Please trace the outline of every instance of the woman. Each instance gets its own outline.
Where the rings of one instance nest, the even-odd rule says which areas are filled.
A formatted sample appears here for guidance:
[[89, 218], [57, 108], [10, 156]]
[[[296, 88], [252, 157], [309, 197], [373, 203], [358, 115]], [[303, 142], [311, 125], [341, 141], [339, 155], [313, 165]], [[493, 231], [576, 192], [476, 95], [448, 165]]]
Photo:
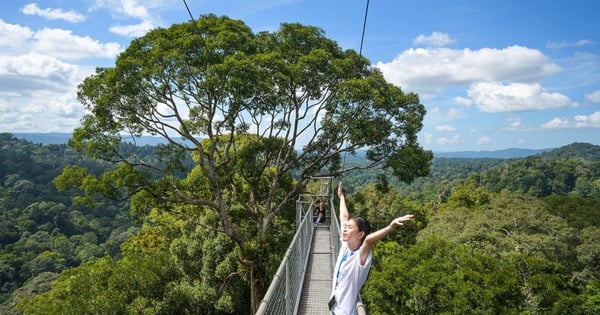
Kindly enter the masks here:
[[359, 217], [349, 217], [341, 182], [338, 187], [338, 194], [340, 205], [339, 214], [342, 243], [334, 269], [332, 288], [332, 296], [329, 303], [330, 310], [336, 315], [345, 315], [356, 314], [356, 304], [359, 293], [368, 276], [372, 261], [372, 249], [374, 245], [397, 227], [412, 219], [413, 215], [407, 215], [394, 219], [387, 227], [370, 234], [370, 226], [366, 219]]
[[325, 213], [324, 202], [320, 199], [316, 201], [317, 206], [315, 207], [315, 211], [314, 216], [316, 216], [317, 217], [315, 221], [315, 223], [324, 223], [325, 221]]

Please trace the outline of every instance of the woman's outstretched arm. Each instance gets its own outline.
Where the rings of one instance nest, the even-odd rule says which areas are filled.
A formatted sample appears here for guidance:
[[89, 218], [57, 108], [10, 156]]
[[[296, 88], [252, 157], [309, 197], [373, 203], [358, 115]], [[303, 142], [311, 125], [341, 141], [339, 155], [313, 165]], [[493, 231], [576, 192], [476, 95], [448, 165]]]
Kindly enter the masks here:
[[340, 204], [339, 207], [339, 212], [340, 228], [342, 228], [342, 223], [343, 223], [349, 220], [349, 215], [344, 195], [343, 190], [342, 182], [340, 182], [338, 186], [338, 196]]
[[377, 242], [382, 239], [394, 230], [405, 222], [410, 221], [413, 217], [412, 213], [401, 217], [395, 218], [388, 226], [384, 228], [369, 234], [365, 239], [361, 247], [359, 252], [360, 254], [361, 264], [364, 265], [369, 254], [372, 249]]

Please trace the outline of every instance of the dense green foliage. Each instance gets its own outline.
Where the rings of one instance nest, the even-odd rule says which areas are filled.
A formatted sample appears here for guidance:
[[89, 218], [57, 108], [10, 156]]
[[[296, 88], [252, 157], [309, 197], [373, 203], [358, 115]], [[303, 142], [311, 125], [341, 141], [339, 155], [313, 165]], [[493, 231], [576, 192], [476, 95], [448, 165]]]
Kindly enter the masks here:
[[9, 134], [0, 134], [0, 301], [10, 306], [24, 298], [33, 296], [36, 292], [45, 291], [62, 270], [74, 267], [105, 256], [120, 257], [120, 245], [135, 234], [136, 228], [129, 218], [129, 209], [126, 202], [107, 202], [99, 203], [91, 208], [71, 203], [72, 193], [59, 193], [53, 183], [54, 178], [60, 174], [64, 166], [75, 165], [88, 168], [90, 172], [99, 174], [106, 169], [106, 164], [83, 158], [65, 145], [38, 145], [14, 138]]
[[[579, 182], [591, 187], [597, 179], [578, 171], [597, 161], [600, 157], [580, 158], [578, 147], [590, 152], [590, 147], [578, 145], [560, 149], [561, 157], [543, 155], [515, 160], [474, 160], [434, 159], [431, 171], [446, 179], [448, 193], [441, 203], [402, 197], [403, 187], [377, 180], [373, 172], [370, 184], [350, 188], [348, 203], [354, 214], [368, 217], [375, 229], [385, 226], [391, 218], [408, 213], [416, 214], [415, 220], [375, 247], [373, 270], [362, 293], [370, 314], [595, 314], [600, 313], [600, 200], [579, 194], [575, 185], [572, 190], [539, 198], [532, 189], [516, 192], [507, 189], [493, 190], [486, 188], [485, 176], [497, 168], [512, 169], [516, 177], [526, 165], [531, 173], [542, 167], [547, 175], [560, 174], [547, 168], [569, 166]], [[126, 218], [128, 209], [115, 214], [109, 210], [119, 204], [93, 200], [93, 209], [71, 204], [72, 193], [55, 191], [52, 182], [64, 166], [85, 165], [100, 174], [107, 168], [105, 164], [80, 157], [65, 146], [42, 146], [2, 135], [2, 213], [0, 224], [3, 237], [1, 263], [4, 302], [0, 310], [8, 314], [129, 314], [133, 313], [178, 314], [183, 311], [196, 314], [233, 314], [250, 313], [249, 289], [240, 272], [235, 244], [222, 233], [204, 228], [219, 221], [211, 211], [201, 213], [192, 221], [176, 213], [153, 211], [146, 215], [141, 230]], [[273, 245], [283, 248], [266, 248], [260, 253], [270, 261], [268, 274], [273, 274], [293, 230], [292, 218], [276, 221]], [[32, 183], [28, 196], [15, 189], [14, 174]], [[347, 176], [345, 182], [358, 182], [359, 177]], [[345, 163], [360, 163], [360, 157], [353, 157]], [[433, 178], [423, 186], [435, 185]], [[155, 151], [147, 148], [148, 155]]]
[[[372, 274], [362, 293], [371, 314], [600, 314], [600, 164], [599, 147], [580, 143], [522, 159], [436, 159], [416, 141], [426, 111], [418, 97], [386, 82], [381, 73], [353, 51], [343, 51], [318, 28], [284, 23], [276, 32], [253, 33], [243, 22], [209, 15], [196, 21], [156, 29], [137, 39], [118, 57], [114, 68], [100, 68], [79, 86], [78, 98], [88, 111], [68, 146], [39, 146], [0, 134], [0, 303], [0, 312], [15, 314], [230, 314], [253, 313], [294, 233], [294, 202], [314, 175], [343, 176], [353, 213], [369, 217], [375, 229], [385, 226], [393, 217], [408, 213], [416, 214], [412, 222], [376, 246]], [[161, 135], [168, 144], [151, 147], [122, 142], [124, 135], [137, 136], [144, 134]]]
[[[99, 68], [79, 85], [77, 97], [87, 111], [69, 144], [79, 153], [113, 163], [114, 167], [97, 176], [78, 166], [66, 168], [55, 182], [60, 189], [78, 189], [85, 193], [76, 200], [92, 204], [99, 195], [120, 199], [130, 198], [133, 217], [144, 222], [154, 212], [178, 215], [207, 229], [227, 236], [235, 245], [232, 250], [240, 263], [231, 277], [248, 285], [252, 310], [256, 310], [270, 283], [270, 268], [286, 249], [288, 233], [281, 233], [293, 218], [293, 204], [313, 176], [337, 176], [354, 169], [381, 167], [405, 183], [428, 174], [432, 153], [420, 147], [417, 135], [421, 128], [426, 109], [415, 93], [407, 93], [385, 80], [381, 72], [353, 50], [343, 50], [319, 28], [284, 22], [276, 31], [255, 33], [243, 22], [223, 16], [205, 15], [196, 20], [155, 29], [136, 39], [117, 57], [114, 67]], [[135, 145], [124, 151], [121, 142], [124, 136], [140, 136], [147, 134], [163, 137], [167, 144], [159, 146], [154, 159], [142, 158]], [[342, 168], [341, 155], [366, 149], [362, 164], [348, 168]], [[218, 220], [200, 224], [209, 215], [214, 215]], [[182, 163], [188, 157], [192, 158], [193, 164]]]

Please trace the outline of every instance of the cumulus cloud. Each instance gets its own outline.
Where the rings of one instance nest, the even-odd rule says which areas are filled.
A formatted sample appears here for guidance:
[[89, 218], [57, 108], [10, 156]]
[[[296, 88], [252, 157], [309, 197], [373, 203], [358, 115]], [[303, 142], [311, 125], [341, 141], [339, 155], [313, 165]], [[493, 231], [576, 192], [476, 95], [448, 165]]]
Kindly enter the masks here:
[[27, 15], [35, 15], [40, 16], [46, 18], [50, 20], [64, 20], [70, 22], [77, 23], [85, 21], [85, 16], [77, 12], [72, 10], [65, 12], [61, 9], [52, 9], [48, 8], [44, 9], [39, 8], [36, 3], [32, 3], [24, 6], [22, 12]]
[[0, 94], [3, 98], [4, 105], [0, 106], [0, 124], [7, 130], [18, 130], [24, 132], [71, 132], [86, 111], [76, 99], [76, 83], [81, 81], [83, 77], [76, 66], [64, 63], [51, 57], [33, 53], [29, 55], [10, 58], [8, 62], [13, 68], [7, 67], [5, 63], [0, 63], [1, 71], [8, 70], [12, 71], [7, 75], [0, 75]]
[[420, 48], [406, 50], [389, 63], [379, 62], [375, 65], [381, 70], [388, 81], [410, 91], [414, 91], [420, 94], [436, 94], [448, 86], [468, 85], [477, 82], [503, 81], [516, 82], [534, 82], [561, 71], [561, 68], [538, 50], [520, 46], [511, 46], [503, 49], [484, 48], [480, 50], [439, 48], [431, 49]]
[[476, 142], [476, 144], [480, 145], [483, 144], [489, 143], [491, 142], [491, 138], [490, 138], [486, 136], [482, 136], [484, 137], [480, 137]]
[[69, 30], [45, 28], [35, 33], [34, 38], [36, 41], [34, 45], [34, 50], [41, 53], [60, 58], [71, 59], [76, 59], [96, 57], [113, 58], [121, 51], [121, 46], [116, 43], [102, 43], [87, 36], [83, 37], [75, 35]]
[[456, 128], [450, 125], [446, 125], [448, 124], [444, 125], [440, 125], [435, 127], [435, 130], [438, 131], [449, 132], [456, 131]]
[[155, 25], [150, 21], [146, 20], [141, 22], [137, 24], [125, 25], [121, 25], [110, 27], [110, 31], [116, 34], [125, 36], [130, 37], [138, 37], [142, 36], [155, 27]]
[[140, 21], [136, 23], [115, 25], [109, 28], [109, 31], [116, 34], [129, 37], [139, 37], [144, 35], [150, 30], [155, 28], [160, 25], [158, 12], [168, 6], [173, 5], [166, 1], [145, 1], [140, 4], [138, 0], [96, 0], [96, 4], [89, 10], [108, 9], [113, 15], [121, 17], [124, 19], [132, 19]]
[[448, 45], [454, 42], [454, 41], [448, 34], [439, 32], [434, 32], [429, 35], [424, 35], [422, 34], [416, 37], [413, 41], [413, 45], [421, 45], [433, 47], [440, 47]]
[[455, 135], [451, 137], [440, 137], [436, 138], [433, 134], [429, 133], [425, 132], [427, 133], [424, 133], [424, 137], [423, 142], [427, 144], [446, 145], [460, 143], [460, 137], [459, 135]]
[[593, 92], [585, 95], [587, 101], [595, 103], [600, 103], [600, 90], [597, 90]]
[[588, 128], [586, 127], [600, 128], [600, 111], [589, 115], [576, 115], [574, 119], [575, 123], [576, 121], [575, 126], [579, 128]]
[[450, 108], [446, 113], [447, 117], [453, 118], [454, 117], [458, 117], [462, 116], [462, 111], [459, 110], [454, 108]]
[[474, 103], [481, 111], [490, 113], [513, 112], [539, 110], [560, 108], [574, 106], [576, 105], [564, 94], [547, 92], [539, 83], [528, 84], [524, 83], [516, 83], [504, 84], [500, 82], [483, 82], [474, 84], [468, 89], [467, 93]]
[[136, 0], [124, 0], [120, 3], [122, 3], [122, 8], [125, 14], [126, 14], [131, 17], [142, 19], [148, 19], [149, 15], [147, 9], [143, 6], [138, 4]]
[[521, 129], [522, 125], [521, 119], [517, 118], [508, 118], [506, 119], [509, 124], [509, 125], [507, 129], [510, 130], [517, 130]]
[[75, 85], [82, 80], [82, 75], [79, 71], [79, 67], [74, 65], [63, 62], [53, 57], [33, 52], [26, 55], [16, 56], [6, 56], [0, 60], [0, 92], [13, 93], [18, 90], [17, 94], [37, 90], [55, 89], [62, 91]]
[[424, 136], [423, 142], [429, 144], [433, 143], [434, 138], [433, 134], [426, 132], [425, 131]]
[[447, 137], [440, 137], [435, 140], [436, 144], [440, 145], [455, 144], [460, 142], [460, 136], [458, 135], [454, 135], [454, 136], [449, 138]]
[[559, 41], [561, 42], [549, 41], [547, 42], [546, 47], [552, 49], [559, 49], [569, 47], [578, 47], [588, 45], [592, 43], [592, 40], [582, 39], [575, 42]]
[[578, 128], [600, 128], [600, 110], [589, 115], [577, 115], [572, 118], [565, 118], [557, 117], [541, 125], [542, 128], [547, 129], [555, 129]]
[[456, 104], [462, 105], [468, 107], [472, 105], [472, 100], [468, 98], [459, 97], [455, 97], [454, 100]]
[[13, 48], [22, 46], [27, 40], [31, 39], [34, 33], [30, 28], [4, 22], [1, 18], [0, 20], [0, 47]]

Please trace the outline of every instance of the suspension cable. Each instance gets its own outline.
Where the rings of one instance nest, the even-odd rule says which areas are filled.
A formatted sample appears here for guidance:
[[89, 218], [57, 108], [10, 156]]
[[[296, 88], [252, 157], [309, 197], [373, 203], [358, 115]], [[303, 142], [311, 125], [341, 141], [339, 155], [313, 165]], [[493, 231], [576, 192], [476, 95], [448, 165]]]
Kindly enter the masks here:
[[[366, 6], [365, 11], [363, 24], [361, 37], [360, 44], [359, 55], [359, 59], [363, 58], [362, 57], [362, 53], [363, 45], [365, 34], [367, 20], [368, 14], [369, 5], [370, 1], [368, 0], [366, 2]], [[342, 171], [343, 170], [345, 166], [347, 151], [344, 151], [343, 159], [341, 167]]]
[[198, 26], [189, 7], [186, 1], [187, 0], [183, 0], [183, 2], [192, 21], [201, 39], [203, 38], [201, 31]]
[[360, 45], [359, 56], [363, 57], [362, 56], [362, 51], [364, 38], [366, 26], [368, 13], [369, 5], [370, 0], [367, 0], [365, 12], [363, 25], [361, 39]]

